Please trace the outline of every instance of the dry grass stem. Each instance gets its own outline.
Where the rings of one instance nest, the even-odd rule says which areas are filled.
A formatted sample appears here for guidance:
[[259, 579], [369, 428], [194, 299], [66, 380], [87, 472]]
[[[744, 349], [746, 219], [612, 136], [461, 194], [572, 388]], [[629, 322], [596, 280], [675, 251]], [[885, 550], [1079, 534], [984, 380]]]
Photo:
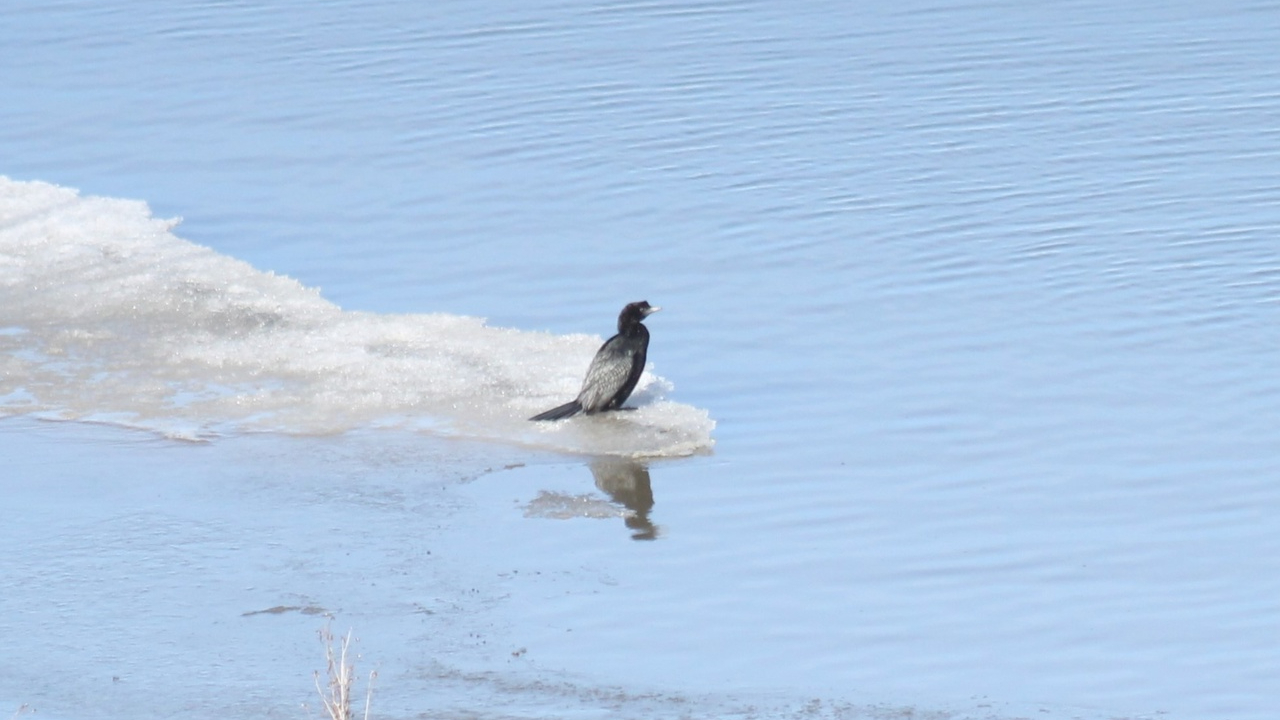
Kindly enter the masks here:
[[[352, 638], [350, 630], [335, 648], [335, 639], [327, 624], [319, 633], [320, 638], [325, 647], [327, 666], [326, 673], [328, 686], [322, 686], [319, 671], [314, 675], [316, 687], [329, 720], [352, 720], [352, 692], [355, 675], [354, 662], [348, 662], [348, 655]], [[369, 720], [373, 686], [377, 673], [374, 671], [369, 674], [364, 709], [363, 720]]]

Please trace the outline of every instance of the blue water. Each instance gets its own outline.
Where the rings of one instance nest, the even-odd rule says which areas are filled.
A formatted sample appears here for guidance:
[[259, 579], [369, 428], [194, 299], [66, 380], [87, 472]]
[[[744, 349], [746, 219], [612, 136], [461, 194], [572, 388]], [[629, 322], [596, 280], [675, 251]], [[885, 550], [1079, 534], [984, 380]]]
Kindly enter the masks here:
[[[236, 693], [281, 716], [309, 699], [316, 616], [240, 614], [277, 605], [321, 605], [362, 636], [388, 715], [442, 714], [657, 717], [918, 712], [923, 715], [1270, 719], [1280, 701], [1280, 488], [1280, 243], [1280, 8], [1270, 6], [941, 4], [436, 3], [167, 4], [161, 7], [72, 2], [11, 4], [0, 15], [0, 174], [146, 202], [157, 217], [183, 217], [174, 234], [314, 288], [346, 311], [483, 316], [496, 328], [607, 335], [623, 302], [659, 303], [650, 358], [679, 403], [706, 410], [716, 423], [712, 454], [632, 468], [630, 483], [651, 482], [652, 503], [593, 475], [589, 461], [498, 441], [459, 449], [431, 435], [364, 430], [328, 437], [232, 433], [196, 448], [114, 427], [0, 420], [17, 521], [0, 532], [11, 553], [0, 564], [0, 635], [12, 650], [0, 663], [0, 698], [54, 717], [109, 717], [87, 676], [122, 661], [135, 680], [107, 685], [132, 716], [227, 713], [207, 697]], [[205, 665], [244, 666], [236, 680], [187, 681], [175, 668]], [[259, 591], [209, 591], [208, 573], [239, 577]], [[354, 534], [349, 543], [327, 538], [298, 507]], [[109, 625], [116, 635], [95, 654], [81, 652], [86, 634]], [[107, 499], [72, 507], [68, 476]], [[137, 566], [136, 594], [112, 592], [125, 568]], [[161, 536], [204, 552], [167, 554]], [[333, 584], [322, 563], [362, 582]], [[33, 323], [0, 311], [0, 328]], [[203, 505], [172, 489], [196, 484]]]

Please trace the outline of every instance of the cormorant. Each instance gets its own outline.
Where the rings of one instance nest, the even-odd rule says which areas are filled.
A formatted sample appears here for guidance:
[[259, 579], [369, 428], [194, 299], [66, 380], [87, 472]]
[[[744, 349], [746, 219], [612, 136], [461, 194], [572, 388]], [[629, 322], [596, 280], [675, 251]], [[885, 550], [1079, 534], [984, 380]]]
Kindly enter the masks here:
[[620, 313], [617, 324], [618, 333], [603, 344], [590, 364], [578, 396], [575, 400], [532, 417], [532, 421], [556, 420], [571, 417], [579, 413], [591, 414], [603, 411], [619, 409], [634, 389], [645, 367], [649, 333], [641, 320], [662, 308], [650, 306], [646, 300], [627, 304]]

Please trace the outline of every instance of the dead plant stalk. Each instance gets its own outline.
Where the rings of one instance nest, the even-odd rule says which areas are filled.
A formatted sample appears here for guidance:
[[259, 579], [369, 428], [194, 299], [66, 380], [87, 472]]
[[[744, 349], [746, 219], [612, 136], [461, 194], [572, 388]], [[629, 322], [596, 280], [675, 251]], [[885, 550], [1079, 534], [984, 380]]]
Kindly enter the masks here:
[[[332, 632], [327, 625], [318, 633], [325, 647], [327, 664], [327, 687], [322, 687], [319, 672], [315, 672], [315, 684], [326, 712], [330, 720], [352, 720], [352, 692], [355, 675], [354, 663], [349, 663], [347, 659], [352, 636], [350, 631], [344, 636], [336, 650]], [[369, 675], [366, 694], [363, 720], [369, 720], [373, 685], [378, 672], [372, 671]]]

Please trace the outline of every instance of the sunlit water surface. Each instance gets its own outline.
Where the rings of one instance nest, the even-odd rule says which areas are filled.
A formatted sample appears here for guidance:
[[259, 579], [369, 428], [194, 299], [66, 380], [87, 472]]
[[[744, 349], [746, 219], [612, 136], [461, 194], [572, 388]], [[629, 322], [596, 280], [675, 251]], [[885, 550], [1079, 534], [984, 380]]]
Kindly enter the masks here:
[[[364, 3], [114, 5], [22, 3], [0, 11], [0, 236], [0, 444], [8, 515], [0, 530], [0, 700], [50, 718], [298, 716], [324, 660], [314, 634], [329, 614], [337, 631], [355, 627], [362, 670], [377, 668], [376, 717], [818, 717], [1273, 718], [1280, 696], [1280, 180], [1280, 7], [1082, 4], [1053, 9], [1006, 5]], [[533, 429], [521, 418], [571, 397], [583, 368], [625, 301], [662, 304], [636, 413]]]

